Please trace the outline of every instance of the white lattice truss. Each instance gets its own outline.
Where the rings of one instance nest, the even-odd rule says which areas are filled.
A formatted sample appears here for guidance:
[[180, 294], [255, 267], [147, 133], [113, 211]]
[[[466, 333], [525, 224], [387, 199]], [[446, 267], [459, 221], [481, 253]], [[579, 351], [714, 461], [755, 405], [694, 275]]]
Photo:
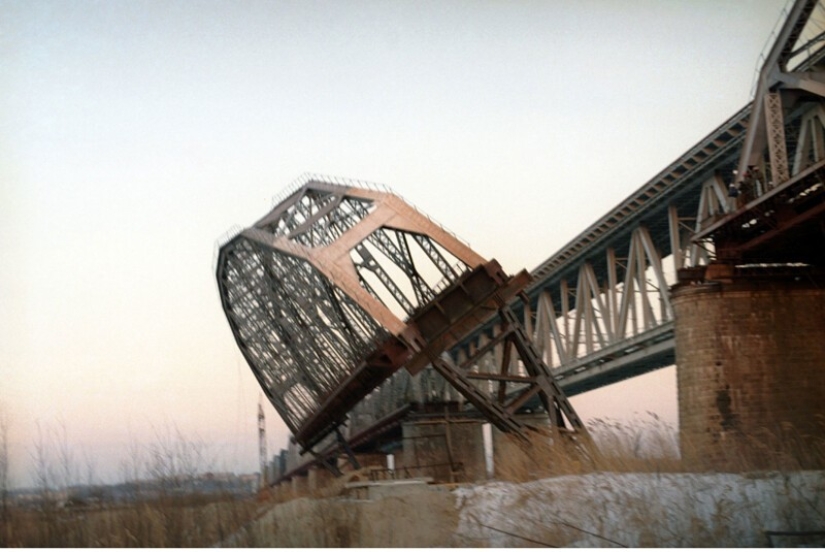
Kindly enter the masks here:
[[[315, 320], [303, 320], [289, 342], [272, 333], [266, 341], [250, 328], [268, 316], [253, 295], [264, 288], [254, 278], [231, 293], [237, 308], [232, 316], [247, 344], [245, 354], [255, 362], [270, 363], [275, 356], [296, 359], [286, 380], [275, 382], [272, 369], [260, 371], [264, 388], [288, 390], [272, 394], [272, 402], [296, 428], [317, 405], [321, 389], [313, 393], [306, 371], [310, 364], [320, 371], [319, 381], [333, 386], [338, 367], [365, 353], [379, 338], [403, 327], [403, 318], [442, 286], [431, 282], [423, 284], [408, 265], [429, 256], [436, 274], [448, 280], [470, 263], [481, 262], [471, 254], [465, 264], [439, 247], [427, 250], [415, 244], [428, 243], [409, 228], [387, 228], [383, 223], [359, 234], [371, 238], [342, 250], [337, 267], [321, 259], [317, 248], [375, 210], [366, 194], [332, 201], [332, 195], [320, 195], [327, 200], [297, 202], [294, 210], [279, 214], [274, 212], [237, 236], [245, 239], [233, 249], [238, 258], [249, 256], [248, 260], [230, 269], [230, 275], [264, 270], [264, 258], [276, 256], [284, 269], [282, 294], [289, 288], [289, 280], [303, 273], [292, 285], [315, 288], [324, 308]], [[679, 269], [708, 264], [715, 256], [712, 242], [697, 242], [692, 238], [736, 207], [736, 200], [728, 196], [728, 184], [720, 171], [712, 171], [699, 188], [692, 216], [672, 204], [667, 211], [668, 247], [656, 246], [647, 226], [639, 225], [631, 232], [624, 248], [607, 248], [601, 258], [579, 264], [575, 278], [558, 281], [554, 287], [544, 287], [522, 311], [524, 325], [543, 360], [566, 389], [574, 390], [577, 381], [672, 349], [672, 315], [668, 292]], [[358, 431], [411, 402], [463, 402], [463, 397], [430, 367], [415, 376], [400, 370], [355, 407], [348, 432]], [[792, 176], [825, 159], [825, 106], [814, 101], [798, 116], [788, 143], [793, 144]], [[455, 349], [450, 360], [459, 366], [502, 330], [496, 325], [489, 331], [479, 333], [470, 344]], [[498, 344], [464, 371], [493, 374], [500, 368], [505, 346]], [[375, 308], [368, 313], [339, 288], [328, 283], [349, 274], [349, 291]], [[491, 379], [474, 381], [477, 388], [495, 397], [502, 385]], [[318, 228], [306, 221], [320, 219], [321, 210], [339, 213], [337, 221]], [[315, 336], [298, 328], [310, 328], [315, 324], [332, 324], [337, 332]], [[404, 289], [392, 283], [398, 275], [393, 266], [412, 276]], [[338, 343], [329, 340], [345, 331], [359, 338]], [[521, 386], [515, 380], [506, 384], [506, 394], [516, 393]], [[523, 368], [514, 357], [510, 374], [523, 374]], [[417, 254], [406, 253], [404, 247], [417, 247]], [[280, 303], [290, 304], [286, 297], [278, 294]], [[281, 334], [291, 335], [286, 325]], [[294, 313], [286, 319], [300, 320]], [[284, 238], [288, 228], [292, 238]]]
[[[575, 277], [554, 281], [553, 286], [541, 286], [521, 312], [523, 323], [540, 355], [568, 394], [597, 386], [584, 383], [625, 365], [642, 362], [646, 357], [673, 354], [673, 318], [668, 289], [675, 283], [677, 270], [706, 265], [714, 259], [713, 242], [695, 241], [694, 236], [737, 208], [737, 200], [728, 195], [735, 165], [725, 164], [730, 169], [725, 175], [713, 166], [703, 168], [709, 174], [696, 189], [697, 197], [688, 203], [693, 206], [692, 214], [672, 203], [666, 210], [665, 220], [655, 225], [666, 229], [668, 240], [654, 240], [648, 226], [638, 225], [630, 232], [623, 248], [605, 248], [600, 258], [592, 258], [578, 265]], [[461, 396], [429, 368], [418, 377], [399, 372], [356, 409], [355, 427], [363, 427], [411, 401], [462, 400]], [[790, 175], [795, 175], [825, 160], [825, 106], [819, 102], [810, 102], [796, 116], [789, 142], [794, 155]], [[452, 361], [460, 365], [502, 331], [499, 324], [493, 324], [485, 330], [477, 332], [472, 339], [452, 351]], [[475, 363], [473, 371], [495, 373], [504, 355], [504, 345], [498, 345]], [[496, 395], [498, 383], [492, 380], [475, 382], [484, 392]], [[517, 360], [512, 360], [511, 374], [524, 374]]]
[[[821, 56], [822, 44], [825, 39], [825, 8], [819, 0], [797, 0], [787, 13], [787, 17], [766, 57], [757, 79], [753, 108], [738, 165], [737, 178], [740, 183], [755, 172], [762, 177], [756, 193], [764, 193], [784, 183], [800, 169], [792, 171], [789, 165], [786, 135], [785, 115], [799, 103], [825, 97], [825, 74], [816, 65], [816, 57]], [[768, 155], [765, 159], [766, 148]]]
[[[585, 383], [629, 365], [672, 352], [673, 321], [668, 292], [678, 271], [708, 264], [715, 256], [713, 243], [700, 237], [721, 218], [739, 208], [743, 200], [729, 197], [729, 185], [741, 186], [747, 178], [755, 196], [766, 193], [813, 166], [825, 163], [825, 74], [821, 69], [825, 9], [819, 2], [800, 0], [792, 7], [758, 78], [755, 101], [533, 272], [536, 283], [528, 289], [529, 299], [518, 311], [538, 353], [565, 389], [585, 390], [602, 384]], [[341, 184], [320, 179], [316, 190], [293, 198], [286, 209], [277, 208], [253, 227], [235, 236], [221, 265], [222, 297], [238, 341], [249, 363], [269, 367], [257, 374], [272, 401], [293, 430], [318, 406], [318, 397], [341, 377], [340, 366], [350, 363], [387, 335], [403, 331], [405, 318], [441, 288], [418, 269], [421, 259], [429, 259], [433, 272], [451, 282], [456, 272], [448, 268], [454, 259], [461, 268], [477, 266], [482, 260], [446, 232], [434, 243], [421, 238], [429, 221], [414, 209], [397, 218], [392, 197], [376, 192], [342, 193]], [[448, 362], [462, 370], [482, 392], [497, 397], [509, 411], [528, 404], [528, 397], [507, 401], [526, 385], [517, 380], [524, 372], [521, 362], [508, 353], [508, 340], [489, 346], [503, 331], [501, 323], [490, 322], [452, 350]], [[366, 427], [410, 402], [461, 400], [461, 396], [430, 367], [415, 375], [400, 370], [353, 409], [351, 431]], [[504, 363], [511, 379], [479, 378], [479, 374], [500, 372]], [[296, 314], [309, 299], [320, 305], [310, 316]], [[335, 329], [322, 338], [312, 330], [323, 324]], [[313, 289], [311, 299], [294, 289]], [[277, 330], [260, 332], [271, 323]]]

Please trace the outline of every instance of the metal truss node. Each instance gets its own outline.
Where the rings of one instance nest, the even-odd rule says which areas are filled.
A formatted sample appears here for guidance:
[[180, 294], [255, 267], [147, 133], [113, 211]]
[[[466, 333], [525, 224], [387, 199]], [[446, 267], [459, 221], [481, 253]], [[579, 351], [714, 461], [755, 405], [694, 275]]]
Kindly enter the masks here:
[[[457, 238], [387, 190], [354, 186], [347, 181], [314, 176], [303, 179], [262, 219], [228, 239], [219, 250], [216, 273], [222, 304], [237, 344], [271, 403], [304, 449], [309, 450], [351, 418], [349, 436], [368, 434], [394, 412], [413, 404], [451, 402], [460, 394], [468, 407], [485, 416], [502, 430], [523, 433], [526, 428], [515, 417], [516, 411], [534, 396], [551, 416], [552, 425], [583, 430], [582, 424], [533, 348], [515, 316], [509, 315], [507, 332], [499, 339], [507, 360], [494, 373], [479, 371], [471, 360], [456, 366], [443, 354], [492, 315], [509, 313], [506, 303], [526, 286], [530, 276], [524, 271], [514, 277], [507, 276], [495, 260], [485, 260]], [[494, 394], [474, 381], [486, 378], [497, 381]]]
[[237, 343], [266, 394], [302, 446], [331, 454], [345, 450], [329, 436], [339, 427], [353, 449], [391, 433], [405, 416], [446, 405], [484, 417], [502, 430], [524, 435], [528, 429], [517, 413], [546, 411], [553, 426], [583, 430], [566, 397], [675, 364], [674, 315], [670, 297], [674, 286], [744, 274], [754, 266], [798, 274], [825, 270], [825, 95], [825, 0], [796, 0], [760, 70], [753, 100], [531, 272], [507, 276], [495, 261], [484, 258], [384, 187], [314, 175], [303, 176], [277, 198], [273, 210], [251, 227], [228, 235], [218, 252], [217, 275], [222, 304]]
[[[799, 263], [825, 269], [825, 253], [821, 245], [825, 216], [825, 7], [822, 0], [799, 0], [790, 8], [761, 69], [753, 100], [532, 271], [532, 281], [525, 290], [530, 303], [510, 302], [558, 383], [569, 397], [675, 364], [674, 321], [670, 297], [671, 288], [683, 282], [704, 280], [708, 265], [731, 264]], [[453, 359], [485, 344], [504, 323], [497, 316], [475, 330], [450, 352]]]

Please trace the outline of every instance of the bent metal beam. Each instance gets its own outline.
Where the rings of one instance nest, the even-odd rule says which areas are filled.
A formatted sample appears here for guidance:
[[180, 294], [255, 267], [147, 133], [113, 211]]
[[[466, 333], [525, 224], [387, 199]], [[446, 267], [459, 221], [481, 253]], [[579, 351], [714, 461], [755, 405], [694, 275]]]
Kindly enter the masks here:
[[[218, 251], [217, 278], [222, 305], [238, 346], [268, 398], [304, 449], [310, 449], [346, 420], [347, 413], [402, 367], [414, 376], [430, 365], [498, 428], [522, 434], [527, 427], [515, 417], [516, 409], [529, 397], [537, 396], [551, 417], [551, 425], [584, 428], [506, 304], [530, 282], [525, 270], [512, 277], [505, 274], [495, 260], [486, 260], [440, 226], [389, 191], [324, 177], [307, 176], [297, 182], [283, 200], [255, 224], [231, 237]], [[457, 366], [441, 355], [479, 325], [496, 313], [510, 318], [510, 330], [503, 343], [516, 354], [495, 372], [480, 376], [471, 365]], [[495, 394], [484, 391], [495, 386]]]

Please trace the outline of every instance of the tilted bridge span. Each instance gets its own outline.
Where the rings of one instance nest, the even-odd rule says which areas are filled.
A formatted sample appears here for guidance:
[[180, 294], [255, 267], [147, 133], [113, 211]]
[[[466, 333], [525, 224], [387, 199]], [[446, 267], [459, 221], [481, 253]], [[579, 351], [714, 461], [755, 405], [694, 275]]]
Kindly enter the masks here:
[[671, 289], [681, 283], [711, 280], [721, 260], [729, 276], [745, 274], [752, 266], [804, 274], [824, 267], [822, 171], [825, 164], [824, 9], [820, 2], [799, 1], [791, 8], [760, 73], [754, 100], [531, 272], [509, 276], [393, 194], [370, 184], [314, 175], [303, 177], [279, 197], [273, 210], [251, 228], [235, 233], [220, 247], [217, 272], [222, 301], [238, 345], [269, 398], [303, 448], [324, 457], [346, 450], [376, 448], [411, 414], [449, 410], [455, 414], [479, 414], [503, 431], [523, 432], [524, 426], [515, 415], [526, 410], [548, 412], [553, 426], [584, 429], [566, 398], [676, 363], [675, 326]]

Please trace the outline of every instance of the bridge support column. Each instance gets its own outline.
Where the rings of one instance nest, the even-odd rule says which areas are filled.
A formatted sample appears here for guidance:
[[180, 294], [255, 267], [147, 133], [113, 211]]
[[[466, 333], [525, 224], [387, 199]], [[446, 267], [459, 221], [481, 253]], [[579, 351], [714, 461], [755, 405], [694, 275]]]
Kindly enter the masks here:
[[733, 470], [762, 469], [801, 469], [825, 467], [825, 300], [825, 281], [801, 274], [769, 275], [764, 271], [720, 270], [712, 264], [703, 282], [676, 285], [671, 297], [675, 315], [675, 339], [682, 457], [687, 465], [695, 469]]
[[403, 423], [403, 451], [400, 464], [396, 455], [396, 471], [405, 469], [412, 476], [430, 476], [441, 482], [481, 481], [486, 479], [486, 469], [482, 428], [484, 421], [472, 419], [434, 418]]
[[322, 467], [313, 467], [308, 470], [307, 479], [307, 490], [311, 492], [318, 491], [330, 484], [336, 477], [328, 470]]
[[291, 480], [291, 491], [295, 497], [303, 496], [307, 493], [308, 489], [308, 475], [294, 475]]

